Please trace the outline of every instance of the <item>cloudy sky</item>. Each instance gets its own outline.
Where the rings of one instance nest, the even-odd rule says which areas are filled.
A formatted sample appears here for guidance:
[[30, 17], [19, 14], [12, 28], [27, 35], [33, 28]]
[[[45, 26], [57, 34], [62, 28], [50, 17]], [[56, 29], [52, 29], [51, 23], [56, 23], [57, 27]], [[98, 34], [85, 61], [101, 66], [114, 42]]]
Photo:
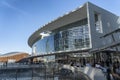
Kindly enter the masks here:
[[72, 10], [73, 10], [88, 1], [89, 1], [103, 8], [116, 14], [120, 16], [120, 0], [100, 0], [0, 0], [0, 54], [4, 54], [4, 53], [16, 51], [25, 52], [31, 53], [31, 49], [28, 45], [27, 42], [30, 35], [39, 28], [43, 25], [54, 19], [55, 19], [60, 16]]

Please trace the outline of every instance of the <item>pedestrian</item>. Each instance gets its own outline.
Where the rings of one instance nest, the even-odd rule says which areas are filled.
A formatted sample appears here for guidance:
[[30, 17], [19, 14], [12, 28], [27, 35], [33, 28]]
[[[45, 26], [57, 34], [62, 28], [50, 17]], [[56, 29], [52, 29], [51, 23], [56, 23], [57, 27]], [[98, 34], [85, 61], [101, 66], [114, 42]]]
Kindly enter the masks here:
[[112, 73], [114, 80], [120, 80], [120, 69], [119, 62], [114, 62], [113, 65], [112, 69]]

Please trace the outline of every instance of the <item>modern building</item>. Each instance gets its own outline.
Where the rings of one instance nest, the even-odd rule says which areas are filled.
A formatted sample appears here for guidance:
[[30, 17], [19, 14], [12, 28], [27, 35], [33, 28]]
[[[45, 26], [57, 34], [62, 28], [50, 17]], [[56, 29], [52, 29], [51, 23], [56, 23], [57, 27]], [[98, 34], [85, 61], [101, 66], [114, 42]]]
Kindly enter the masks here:
[[29, 56], [29, 54], [24, 52], [12, 52], [8, 53], [0, 55], [0, 63], [12, 63], [20, 61], [20, 60]]
[[[65, 14], [50, 22], [41, 27], [30, 36], [28, 42], [29, 45], [32, 49], [32, 55], [35, 56], [44, 57], [47, 61], [51, 61], [63, 59], [74, 59], [74, 58], [78, 59], [91, 56], [89, 52], [92, 50], [108, 45], [113, 41], [111, 36], [109, 36], [105, 38], [99, 38], [102, 36], [107, 33], [119, 28], [120, 26], [120, 17], [108, 11], [93, 4], [89, 2], [86, 3], [80, 7], [66, 14]], [[115, 34], [115, 39], [120, 41], [120, 34]], [[114, 49], [108, 49], [111, 50], [116, 50]], [[118, 35], [119, 37], [117, 37]]]

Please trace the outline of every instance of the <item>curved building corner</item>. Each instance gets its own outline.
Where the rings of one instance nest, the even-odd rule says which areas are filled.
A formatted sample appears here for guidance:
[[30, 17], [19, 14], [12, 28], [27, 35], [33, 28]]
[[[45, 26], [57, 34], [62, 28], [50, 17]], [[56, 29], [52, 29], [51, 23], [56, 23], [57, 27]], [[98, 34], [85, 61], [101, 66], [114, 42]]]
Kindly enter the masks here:
[[[119, 24], [116, 24], [118, 18], [119, 17], [114, 14], [93, 4], [89, 2], [87, 2], [82, 6], [60, 17], [59, 16], [56, 20], [49, 22], [51, 23], [46, 24], [36, 31], [30, 36], [28, 40], [28, 44], [32, 49], [33, 56], [36, 56], [43, 57], [48, 61], [50, 61], [62, 59], [74, 59], [72, 58], [80, 59], [81, 56], [82, 60], [84, 57], [90, 57], [89, 50], [101, 47], [106, 44], [107, 46], [109, 43], [110, 42], [105, 42], [105, 44], [104, 43], [105, 40], [104, 40], [99, 37], [111, 30], [117, 29]], [[115, 26], [109, 27], [108, 23], [110, 23], [110, 25], [114, 25]], [[113, 19], [114, 16], [114, 21]]]

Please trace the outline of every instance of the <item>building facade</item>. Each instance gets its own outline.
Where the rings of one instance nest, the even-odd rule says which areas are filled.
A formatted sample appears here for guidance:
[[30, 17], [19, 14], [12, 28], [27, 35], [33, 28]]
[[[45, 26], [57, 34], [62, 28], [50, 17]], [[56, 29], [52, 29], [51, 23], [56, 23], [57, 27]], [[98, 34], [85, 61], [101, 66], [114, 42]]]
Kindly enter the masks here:
[[30, 54], [23, 52], [12, 52], [8, 53], [5, 54], [1, 55], [0, 56], [0, 63], [13, 63], [17, 62], [22, 59], [30, 56], [28, 55]]
[[[74, 57], [78, 58], [83, 57], [89, 57], [89, 51], [93, 49], [99, 48], [105, 45], [109, 45], [112, 41], [111, 37], [103, 38], [99, 38], [103, 35], [107, 33], [120, 27], [120, 18], [114, 14], [93, 4], [89, 2], [88, 2], [83, 5], [75, 10], [72, 11], [62, 16], [61, 16], [54, 20], [43, 26], [32, 34], [29, 38], [28, 43], [29, 45], [32, 49], [32, 55], [35, 56], [39, 55], [40, 56], [46, 58], [47, 61], [60, 59], [62, 58], [67, 59], [70, 57]], [[115, 39], [120, 40], [120, 36], [119, 36], [120, 34], [117, 34]], [[119, 37], [117, 37], [118, 35]]]

